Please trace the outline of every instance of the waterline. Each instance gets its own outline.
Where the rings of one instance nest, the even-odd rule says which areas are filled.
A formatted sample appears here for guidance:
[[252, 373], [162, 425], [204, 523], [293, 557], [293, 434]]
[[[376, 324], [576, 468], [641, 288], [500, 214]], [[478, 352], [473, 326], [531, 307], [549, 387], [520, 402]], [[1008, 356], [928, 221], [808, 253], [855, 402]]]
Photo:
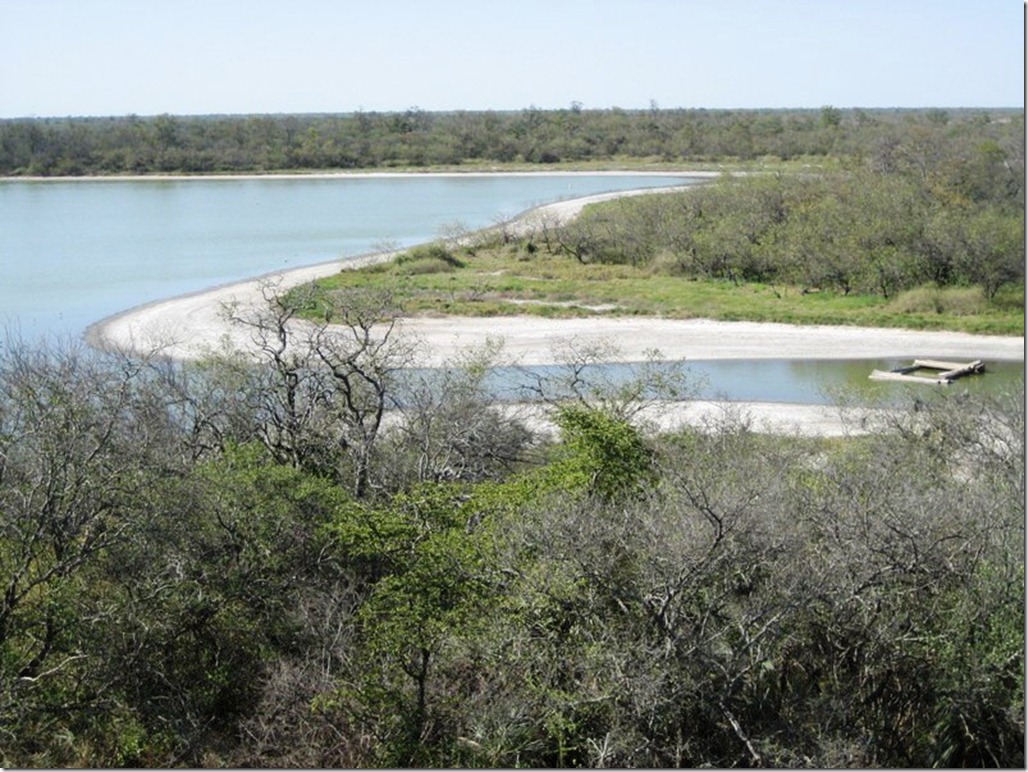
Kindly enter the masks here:
[[443, 226], [456, 223], [476, 230], [544, 203], [609, 191], [664, 187], [699, 182], [693, 175], [561, 173], [487, 174], [383, 174], [367, 175], [294, 175], [203, 177], [92, 178], [56, 181], [0, 180], [0, 324], [17, 327], [25, 338], [53, 335], [80, 335], [90, 323], [136, 306], [277, 271], [343, 259], [378, 251], [384, 244], [407, 247], [436, 238]]

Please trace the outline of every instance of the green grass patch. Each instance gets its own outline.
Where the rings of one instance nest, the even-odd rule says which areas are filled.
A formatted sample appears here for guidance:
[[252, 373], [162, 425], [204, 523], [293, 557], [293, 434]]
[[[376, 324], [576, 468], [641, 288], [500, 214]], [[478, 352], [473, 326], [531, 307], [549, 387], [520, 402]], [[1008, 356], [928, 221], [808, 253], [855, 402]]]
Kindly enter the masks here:
[[948, 314], [956, 316], [976, 316], [988, 311], [989, 303], [981, 287], [961, 287], [943, 288], [933, 285], [927, 285], [903, 292], [890, 302], [889, 307], [896, 312], [903, 314]]
[[320, 316], [336, 297], [356, 288], [390, 291], [405, 315], [449, 315], [492, 316], [518, 314], [555, 318], [597, 315], [648, 316], [809, 324], [848, 325], [958, 331], [988, 334], [1024, 335], [1023, 287], [1006, 288], [990, 301], [978, 288], [918, 288], [892, 298], [821, 291], [805, 294], [795, 287], [745, 284], [653, 274], [650, 268], [619, 265], [583, 265], [564, 256], [553, 256], [541, 250], [531, 255], [514, 246], [481, 248], [459, 258], [438, 244], [412, 249], [392, 262], [342, 272], [317, 282], [318, 304], [309, 315]]
[[397, 256], [394, 261], [396, 272], [406, 276], [446, 273], [465, 267], [465, 263], [440, 244], [433, 243], [418, 246]]

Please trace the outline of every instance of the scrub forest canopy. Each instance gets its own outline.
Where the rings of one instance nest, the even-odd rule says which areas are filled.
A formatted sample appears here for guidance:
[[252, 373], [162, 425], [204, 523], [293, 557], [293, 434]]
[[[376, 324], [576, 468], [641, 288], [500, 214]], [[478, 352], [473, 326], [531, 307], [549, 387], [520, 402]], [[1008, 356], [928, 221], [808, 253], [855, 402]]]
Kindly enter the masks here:
[[1015, 167], [1023, 162], [1023, 109], [842, 109], [829, 106], [812, 110], [643, 110], [586, 110], [576, 104], [559, 111], [530, 108], [514, 112], [428, 112], [415, 108], [395, 113], [362, 112], [336, 115], [284, 115], [19, 119], [0, 121], [0, 174], [62, 175], [165, 172], [256, 172], [289, 169], [360, 169], [480, 163], [544, 164], [644, 160], [649, 162], [704, 163], [763, 160], [820, 162], [828, 157], [883, 166], [912, 165], [927, 173], [946, 167], [993, 162]]

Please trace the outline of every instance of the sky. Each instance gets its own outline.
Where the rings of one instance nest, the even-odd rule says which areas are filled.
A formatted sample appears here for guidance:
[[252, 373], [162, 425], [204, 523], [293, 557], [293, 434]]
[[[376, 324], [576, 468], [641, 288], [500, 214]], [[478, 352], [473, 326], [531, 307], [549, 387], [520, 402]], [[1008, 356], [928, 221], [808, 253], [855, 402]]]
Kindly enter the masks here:
[[1022, 107], [1024, 103], [1025, 5], [1013, 0], [0, 0], [0, 118], [39, 116], [278, 113], [428, 110], [484, 110], [557, 109], [577, 103], [588, 109], [690, 108], [947, 107]]

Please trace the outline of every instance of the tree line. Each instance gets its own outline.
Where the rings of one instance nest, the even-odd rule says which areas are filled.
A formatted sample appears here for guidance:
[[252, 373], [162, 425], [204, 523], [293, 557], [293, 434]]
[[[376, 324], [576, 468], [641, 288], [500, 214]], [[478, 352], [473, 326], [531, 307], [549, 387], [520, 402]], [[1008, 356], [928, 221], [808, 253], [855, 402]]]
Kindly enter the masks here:
[[655, 266], [668, 273], [689, 277], [788, 285], [802, 288], [891, 296], [921, 285], [979, 287], [990, 301], [1004, 286], [1024, 286], [1024, 161], [1020, 151], [1008, 155], [987, 141], [973, 146], [946, 132], [916, 127], [895, 143], [884, 142], [877, 155], [847, 161], [840, 169], [810, 174], [725, 175], [715, 183], [680, 193], [624, 198], [587, 207], [581, 216], [566, 224], [553, 218], [537, 220], [533, 240], [581, 261]]
[[530, 416], [491, 401], [484, 378], [502, 350], [465, 351], [441, 370], [418, 369], [417, 348], [393, 326], [389, 296], [354, 292], [339, 318], [293, 327], [300, 305], [269, 290], [265, 307], [227, 311], [256, 341], [257, 358], [219, 351], [197, 364], [9, 340], [0, 351], [0, 762], [5, 766], [511, 767], [608, 766], [1021, 766], [1024, 762], [1024, 396], [925, 399], [879, 420], [874, 433], [833, 441], [764, 436], [732, 410], [704, 429], [658, 433], [648, 427], [644, 399], [678, 397], [689, 390], [689, 375], [639, 369], [627, 383], [591, 381], [588, 365], [605, 353], [568, 343], [559, 372], [539, 376], [531, 389], [558, 429], [551, 437]]
[[898, 176], [863, 172], [805, 178], [785, 176], [724, 180], [683, 193], [633, 197], [592, 206], [572, 222], [537, 220], [532, 240], [580, 261], [654, 267], [664, 273], [684, 277], [760, 283], [848, 294], [852, 292], [892, 298], [903, 291], [926, 285], [941, 287], [978, 287], [989, 302], [1005, 287], [1024, 287], [1024, 212], [1009, 202], [953, 200]]
[[929, 161], [943, 144], [961, 153], [985, 152], [1023, 169], [1023, 110], [1007, 109], [978, 110], [937, 108], [926, 110], [845, 109], [828, 106], [815, 110], [707, 110], [703, 109], [587, 110], [574, 103], [569, 109], [553, 110], [426, 112], [415, 107], [402, 112], [384, 113], [218, 116], [178, 116], [18, 119], [0, 121], [0, 175], [88, 175], [92, 174], [262, 172], [290, 169], [360, 169], [482, 163], [546, 164], [640, 159], [674, 163], [748, 162], [762, 159], [822, 161], [827, 158], [870, 159], [876, 163], [891, 163], [900, 144], [916, 144]]

